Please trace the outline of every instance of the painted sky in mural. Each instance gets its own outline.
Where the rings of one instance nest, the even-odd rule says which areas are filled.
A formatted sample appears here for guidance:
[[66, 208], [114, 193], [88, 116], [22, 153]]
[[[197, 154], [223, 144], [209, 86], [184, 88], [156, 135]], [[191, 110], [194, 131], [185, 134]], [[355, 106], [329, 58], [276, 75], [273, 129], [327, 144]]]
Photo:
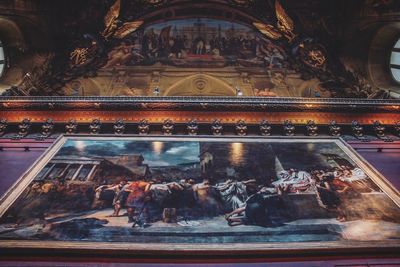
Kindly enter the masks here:
[[[218, 140], [123, 140], [83, 138], [68, 141], [53, 157], [0, 219], [0, 240], [24, 240], [43, 241], [47, 240], [96, 242], [113, 241], [123, 242], [192, 243], [236, 243], [302, 242], [393, 241], [398, 240], [400, 227], [400, 209], [351, 157], [351, 153], [340, 148], [337, 143], [318, 140], [309, 140], [305, 142], [270, 140], [266, 142], [233, 142]], [[359, 235], [359, 229], [363, 229], [363, 235]]]
[[175, 166], [181, 164], [199, 161], [199, 144], [196, 142], [139, 142], [129, 142], [117, 140], [111, 141], [68, 141], [58, 153], [59, 156], [72, 156], [77, 155], [85, 157], [102, 157], [106, 156], [111, 157], [121, 155], [142, 155], [144, 158], [144, 164], [148, 164], [150, 166]]

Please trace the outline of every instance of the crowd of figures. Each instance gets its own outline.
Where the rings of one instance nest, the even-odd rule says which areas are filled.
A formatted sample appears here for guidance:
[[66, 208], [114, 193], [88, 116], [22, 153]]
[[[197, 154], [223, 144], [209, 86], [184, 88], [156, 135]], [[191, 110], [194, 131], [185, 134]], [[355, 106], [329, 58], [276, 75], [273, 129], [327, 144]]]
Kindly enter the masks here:
[[[319, 205], [323, 208], [336, 213], [338, 221], [346, 221], [346, 213], [343, 206], [343, 198], [352, 197], [359, 197], [362, 192], [371, 192], [379, 190], [368, 178], [361, 169], [345, 166], [325, 170], [300, 171], [291, 169], [279, 172], [277, 179], [267, 184], [260, 184], [254, 179], [243, 181], [228, 179], [222, 182], [212, 184], [207, 178], [198, 183], [190, 179], [166, 183], [158, 183], [154, 181], [133, 181], [121, 180], [118, 184], [102, 185], [96, 189], [96, 199], [93, 205], [97, 208], [105, 208], [107, 200], [111, 199], [115, 211], [109, 216], [127, 216], [129, 224], [145, 226], [155, 221], [163, 219], [168, 221], [169, 214], [164, 214], [173, 211], [173, 217], [177, 213], [184, 220], [190, 220], [218, 216], [224, 214], [228, 224], [232, 226], [242, 224], [264, 226], [272, 226], [280, 223], [273, 220], [273, 215], [284, 209], [284, 203], [281, 197], [287, 194], [311, 193], [315, 195]], [[120, 214], [123, 207], [127, 209], [127, 214]], [[171, 220], [176, 222], [176, 218]]]
[[119, 65], [134, 65], [138, 64], [151, 65], [157, 62], [170, 63], [174, 60], [184, 60], [193, 57], [198, 58], [202, 56], [211, 60], [220, 60], [232, 65], [240, 64], [249, 65], [256, 65], [279, 68], [283, 67], [287, 56], [285, 50], [281, 47], [266, 39], [255, 37], [251, 37], [244, 35], [234, 35], [226, 37], [214, 36], [207, 39], [203, 37], [197, 37], [190, 41], [186, 35], [169, 36], [164, 29], [159, 35], [150, 28], [141, 39], [125, 40], [111, 50], [108, 55], [108, 63], [103, 67], [107, 68]]

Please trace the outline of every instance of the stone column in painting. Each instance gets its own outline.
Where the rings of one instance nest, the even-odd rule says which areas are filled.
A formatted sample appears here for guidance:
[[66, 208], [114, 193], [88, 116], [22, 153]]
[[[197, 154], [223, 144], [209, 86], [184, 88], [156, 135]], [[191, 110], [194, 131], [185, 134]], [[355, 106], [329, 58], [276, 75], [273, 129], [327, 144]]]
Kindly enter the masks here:
[[87, 181], [91, 181], [92, 180], [96, 169], [98, 165], [95, 164], [95, 166], [94, 164], [91, 170], [87, 176], [85, 180]]
[[76, 171], [71, 180], [75, 180], [79, 174], [81, 170], [84, 166], [82, 163]]

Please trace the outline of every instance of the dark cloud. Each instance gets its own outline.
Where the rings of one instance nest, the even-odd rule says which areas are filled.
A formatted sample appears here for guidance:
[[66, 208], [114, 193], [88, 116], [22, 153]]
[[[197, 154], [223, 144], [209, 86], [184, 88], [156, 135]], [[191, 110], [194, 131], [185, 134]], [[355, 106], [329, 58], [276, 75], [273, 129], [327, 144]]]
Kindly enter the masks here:
[[[141, 153], [149, 151], [153, 151], [153, 142], [135, 141], [130, 141], [132, 142], [127, 142], [124, 144], [125, 150], [128, 153], [132, 151], [134, 151], [137, 153]], [[162, 144], [161, 149], [161, 153], [164, 153], [174, 147], [181, 146], [188, 146], [188, 145], [193, 142], [177, 142], [170, 141], [166, 142], [161, 142]]]
[[75, 155], [91, 157], [96, 156], [100, 157], [103, 156], [116, 156], [120, 154], [118, 147], [108, 142], [103, 143], [105, 144], [100, 145], [96, 144], [90, 145], [85, 146], [84, 150], [79, 149], [79, 147], [75, 146], [66, 146], [60, 149], [58, 155], [66, 156], [67, 155]]
[[143, 156], [145, 160], [145, 163], [151, 166], [171, 166], [186, 163], [199, 161], [199, 142], [159, 142], [160, 144], [156, 150], [154, 142], [146, 141], [111, 141], [107, 140], [101, 141], [68, 141], [63, 148], [59, 151], [58, 156], [69, 156], [102, 157], [110, 157], [114, 156], [139, 154]]
[[[58, 156], [64, 156], [109, 157], [124, 155], [140, 154], [144, 157], [145, 163], [151, 166], [174, 166], [184, 163], [195, 162], [199, 162], [200, 146], [211, 146], [215, 149], [222, 145], [221, 152], [221, 157], [225, 157], [229, 158], [229, 143], [223, 143], [191, 142], [173, 142], [175, 141], [160, 142], [156, 145], [151, 141], [125, 141], [116, 139], [99, 141], [92, 140], [80, 141], [68, 141], [63, 148], [59, 151]], [[305, 170], [309, 169], [330, 167], [324, 154], [335, 154], [352, 162], [348, 156], [333, 142], [325, 143], [280, 143], [274, 142], [267, 145], [273, 149], [267, 153], [276, 155], [285, 169], [290, 168], [296, 168]], [[248, 150], [251, 155], [251, 150], [255, 150], [254, 145], [259, 148], [258, 144], [248, 144], [243, 146], [243, 150]]]
[[324, 154], [334, 154], [339, 156], [351, 162], [352, 162], [350, 158], [333, 142], [327, 143], [314, 143], [311, 142], [307, 143], [275, 143], [271, 144], [275, 154], [276, 154], [285, 169], [291, 168], [295, 168], [305, 170], [320, 168], [324, 169], [330, 166], [325, 157]]

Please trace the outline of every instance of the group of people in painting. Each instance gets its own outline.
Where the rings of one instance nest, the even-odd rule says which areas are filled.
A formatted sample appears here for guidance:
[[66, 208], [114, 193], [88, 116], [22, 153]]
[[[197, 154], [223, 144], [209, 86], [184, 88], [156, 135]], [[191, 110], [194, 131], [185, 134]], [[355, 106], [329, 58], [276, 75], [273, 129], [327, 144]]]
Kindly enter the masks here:
[[254, 35], [237, 34], [217, 35], [206, 37], [201, 35], [190, 38], [184, 34], [170, 34], [170, 27], [166, 27], [158, 34], [152, 29], [147, 30], [142, 37], [138, 38], [124, 40], [110, 51], [108, 55], [108, 60], [104, 68], [110, 68], [119, 65], [134, 65], [138, 64], [151, 65], [159, 61], [166, 62], [173, 60], [184, 60], [191, 56], [197, 58], [201, 57], [213, 60], [221, 60], [228, 64], [261, 65], [269, 67], [283, 67], [286, 57], [286, 53], [284, 49], [268, 40], [264, 40]]
[[346, 198], [356, 198], [360, 196], [360, 192], [369, 192], [379, 190], [368, 178], [361, 169], [348, 166], [341, 166], [328, 170], [313, 170], [309, 172], [292, 169], [281, 171], [278, 175], [278, 179], [271, 183], [271, 187], [263, 187], [256, 193], [248, 197], [245, 202], [238, 205], [239, 207], [225, 215], [229, 225], [251, 224], [254, 225], [267, 226], [273, 224], [269, 217], [273, 210], [282, 206], [282, 200], [281, 196], [287, 193], [293, 193], [310, 192], [315, 193], [318, 204], [325, 209], [336, 212], [338, 221], [346, 221], [345, 202]]
[[184, 54], [205, 55], [218, 54], [222, 56], [237, 55], [246, 51], [254, 56], [255, 56], [257, 45], [256, 39], [247, 35], [239, 34], [215, 35], [208, 38], [199, 33], [199, 36], [190, 38], [184, 34], [170, 34], [169, 27], [165, 27], [158, 35], [153, 29], [150, 29], [144, 34], [142, 44], [142, 51], [145, 56], [150, 57], [161, 57], [170, 56], [171, 52], [177, 58], [181, 58]]
[[[102, 193], [109, 191], [114, 192], [112, 204], [114, 208], [114, 212], [108, 216], [121, 216], [121, 208], [126, 206], [128, 221], [134, 225], [146, 226], [155, 218], [159, 218], [164, 208], [173, 208], [197, 213], [195, 217], [207, 216], [212, 217], [224, 214], [228, 224], [233, 226], [242, 224], [264, 226], [264, 227], [276, 225], [276, 221], [271, 218], [271, 214], [276, 214], [278, 209], [284, 209], [283, 195], [306, 192], [315, 194], [318, 204], [324, 209], [336, 212], [338, 221], [346, 221], [346, 216], [343, 206], [343, 199], [347, 197], [358, 197], [361, 192], [369, 192], [377, 190], [361, 169], [348, 166], [341, 166], [327, 170], [320, 170], [302, 171], [290, 169], [279, 172], [276, 179], [270, 183], [261, 185], [254, 179], [243, 181], [230, 179], [217, 183], [212, 183], [207, 178], [198, 183], [191, 179], [185, 179], [175, 182], [163, 183], [157, 180], [147, 181], [143, 180], [133, 181], [121, 180], [118, 184], [102, 185], [96, 189], [96, 198], [100, 199]], [[154, 214], [154, 207], [158, 207], [158, 214]], [[185, 220], [191, 216], [187, 214]]]

